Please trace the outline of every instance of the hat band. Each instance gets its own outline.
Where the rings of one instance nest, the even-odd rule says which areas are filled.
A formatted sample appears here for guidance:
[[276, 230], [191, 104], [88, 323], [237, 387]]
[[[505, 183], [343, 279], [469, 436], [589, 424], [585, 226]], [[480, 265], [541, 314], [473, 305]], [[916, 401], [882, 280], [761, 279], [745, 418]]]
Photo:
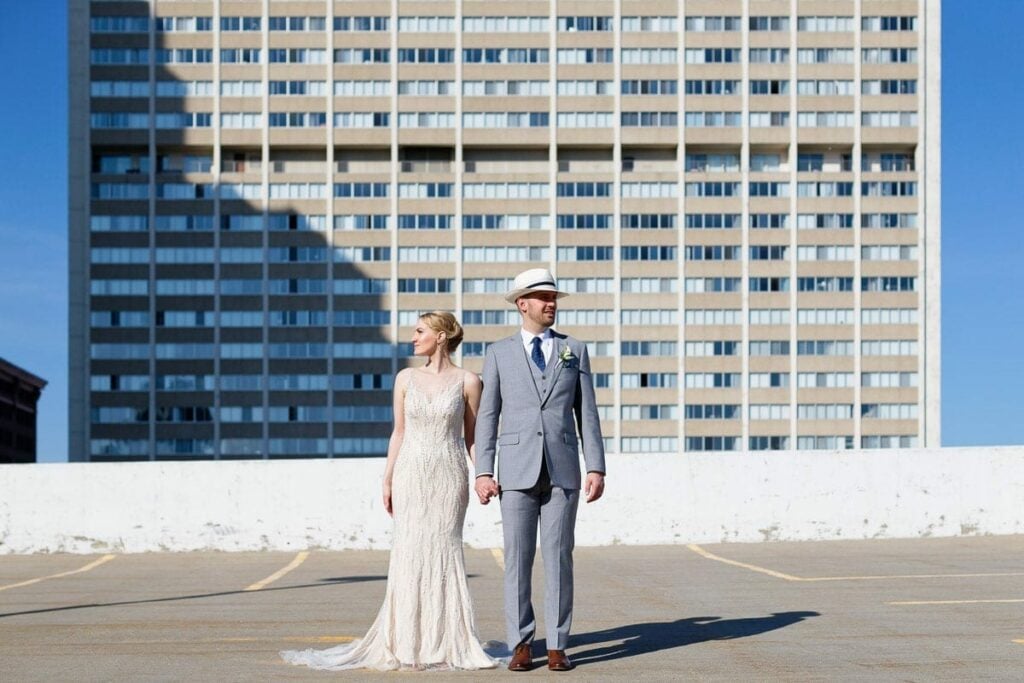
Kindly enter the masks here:
[[541, 281], [522, 287], [525, 289], [530, 289], [542, 285], [547, 285], [555, 288], [555, 283], [551, 281]]

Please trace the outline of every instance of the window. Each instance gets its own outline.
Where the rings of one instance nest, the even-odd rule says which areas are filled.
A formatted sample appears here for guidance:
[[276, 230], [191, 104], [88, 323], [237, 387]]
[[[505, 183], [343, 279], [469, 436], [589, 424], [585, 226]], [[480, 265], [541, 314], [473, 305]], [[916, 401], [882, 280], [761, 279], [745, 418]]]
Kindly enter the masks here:
[[663, 32], [674, 33], [677, 29], [677, 19], [673, 16], [627, 16], [621, 18], [621, 28], [622, 32]]
[[686, 388], [702, 389], [719, 388], [740, 388], [742, 375], [739, 373], [719, 373], [687, 373], [685, 376], [685, 384]]
[[740, 80], [733, 80], [714, 79], [710, 80], [685, 80], [685, 91], [687, 95], [733, 95], [740, 94]]
[[533, 214], [511, 215], [489, 214], [485, 215], [475, 214], [465, 214], [463, 218], [463, 229], [470, 230], [498, 230], [503, 229], [518, 230], [548, 229], [548, 216], [544, 214]]
[[716, 32], [737, 31], [741, 30], [741, 18], [737, 16], [685, 16], [684, 27], [686, 31], [695, 32]]
[[[749, 320], [751, 325], [788, 325], [790, 320], [789, 309], [755, 309], [749, 310]], [[738, 319], [736, 324], [739, 324]]]
[[614, 52], [612, 48], [559, 48], [556, 53], [556, 59], [558, 64], [564, 64], [568, 65], [577, 64], [610, 63], [614, 63]]
[[789, 291], [789, 277], [751, 277], [749, 280], [749, 292], [784, 292]]
[[[678, 114], [675, 112], [621, 112], [621, 125], [624, 127], [676, 127], [678, 124]], [[715, 116], [721, 116], [721, 113]], [[738, 113], [736, 117], [738, 121]]]
[[797, 94], [803, 96], [832, 96], [853, 95], [853, 80], [799, 80], [797, 83]]
[[557, 20], [557, 27], [558, 31], [567, 32], [587, 32], [594, 31], [603, 32], [612, 31], [614, 27], [613, 22], [613, 18], [609, 16], [560, 16]]
[[800, 16], [797, 20], [797, 30], [801, 32], [850, 32], [854, 30], [854, 24], [853, 17], [841, 16]]
[[687, 64], [737, 63], [741, 62], [742, 56], [742, 50], [739, 48], [690, 48], [685, 50], [685, 60]]
[[[507, 81], [497, 80], [478, 81], [468, 80], [463, 82], [463, 94], [469, 96], [545, 96], [549, 94], [548, 82], [539, 80], [511, 80]], [[420, 92], [419, 94], [455, 94], [449, 90], [445, 92], [429, 93]], [[399, 91], [402, 95], [401, 81]]]
[[674, 48], [621, 48], [621, 64], [673, 64], [677, 63], [677, 50]]
[[607, 229], [611, 227], [612, 218], [612, 214], [559, 214], [557, 217], [557, 229]]
[[788, 32], [790, 24], [790, 18], [787, 16], [751, 16], [749, 19], [749, 30], [753, 32], [759, 31]]
[[740, 162], [739, 155], [733, 154], [696, 154], [688, 153], [685, 157], [685, 172], [736, 172], [740, 170]]
[[549, 29], [549, 18], [542, 16], [531, 17], [515, 16], [511, 17], [499, 16], [470, 16], [463, 18], [463, 31], [470, 33], [482, 32], [489, 33], [547, 33]]
[[463, 52], [463, 62], [470, 64], [474, 63], [497, 64], [547, 64], [549, 60], [549, 50], [541, 48], [465, 48]]
[[454, 128], [455, 124], [455, 115], [451, 112], [404, 112], [398, 114], [398, 124], [399, 128]]
[[557, 93], [561, 96], [584, 96], [607, 95], [614, 94], [613, 82], [609, 80], [605, 81], [591, 80], [559, 80], [557, 83]]
[[819, 276], [817, 277], [798, 277], [797, 279], [799, 292], [849, 292], [853, 291], [853, 277], [837, 277]]
[[853, 325], [855, 320], [853, 309], [812, 309], [802, 308], [797, 310], [797, 322], [801, 325]]
[[828, 127], [832, 128], [839, 127], [852, 127], [854, 124], [854, 117], [853, 112], [798, 112], [797, 126], [803, 128]]
[[621, 93], [624, 95], [674, 95], [678, 93], [677, 80], [623, 80], [621, 83]]
[[622, 214], [620, 218], [620, 226], [624, 229], [672, 229], [676, 227], [676, 214]]
[[749, 48], [749, 62], [752, 64], [764, 63], [775, 64], [784, 64], [788, 63], [789, 57], [789, 48]]
[[914, 127], [918, 125], [918, 117], [917, 112], [907, 111], [891, 111], [889, 112], [862, 112], [862, 125], [866, 127]]
[[917, 48], [864, 48], [862, 51], [862, 61], [866, 64], [917, 63]]
[[557, 252], [557, 257], [559, 261], [609, 261], [613, 260], [614, 248], [610, 246], [579, 246], [577, 247], [558, 247]]
[[880, 31], [892, 32], [897, 31], [917, 31], [917, 16], [867, 16], [862, 18], [862, 30], [871, 32]]
[[740, 224], [740, 214], [685, 214], [685, 227], [688, 229], [731, 229], [738, 228]]
[[789, 111], [772, 111], [770, 112], [750, 112], [749, 117], [749, 124], [752, 128], [767, 127], [788, 127], [790, 119]]
[[[345, 49], [334, 49], [334, 63], [349, 64], [385, 64], [390, 62], [390, 50], [383, 48], [345, 48]], [[315, 52], [325, 52], [322, 49]]]
[[750, 80], [750, 95], [783, 95], [789, 93], [789, 80]]
[[739, 449], [740, 437], [734, 436], [699, 436], [697, 437], [686, 437], [685, 444], [685, 450], [689, 452], [712, 451], [734, 451]]
[[[333, 31], [338, 32], [383, 32], [389, 30], [389, 17], [385, 16], [334, 16], [333, 21]], [[430, 26], [429, 20], [435, 19], [439, 22], [444, 19], [451, 19], [442, 17], [416, 18], [407, 17], [411, 22], [407, 25], [410, 31]], [[426, 20], [427, 24], [417, 23]]]
[[[740, 112], [701, 112], [686, 112], [684, 117], [685, 127], [736, 127], [740, 126], [742, 121]], [[623, 125], [627, 125], [624, 120]]]

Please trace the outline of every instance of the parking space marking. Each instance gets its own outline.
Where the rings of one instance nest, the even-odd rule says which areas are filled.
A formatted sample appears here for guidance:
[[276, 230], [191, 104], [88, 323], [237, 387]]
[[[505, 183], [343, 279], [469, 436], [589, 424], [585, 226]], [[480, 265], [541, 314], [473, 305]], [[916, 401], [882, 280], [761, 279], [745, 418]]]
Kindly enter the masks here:
[[244, 591], [257, 591], [278, 580], [302, 564], [310, 555], [310, 551], [301, 551], [296, 556], [289, 564], [265, 578], [245, 588]]
[[804, 581], [807, 579], [786, 574], [755, 565], [750, 564], [724, 558], [707, 551], [695, 544], [688, 544], [687, 548], [699, 555], [707, 559], [716, 561], [735, 566], [789, 581]]
[[890, 605], [905, 606], [936, 605], [984, 604], [1017, 603], [1024, 603], [1024, 599], [977, 599], [973, 600], [946, 600], [924, 601], [897, 601], [884, 603]]
[[89, 571], [99, 566], [115, 559], [116, 555], [108, 554], [84, 566], [77, 569], [32, 579], [8, 585], [0, 586], [0, 591], [31, 585], [48, 580], [60, 578]]
[[492, 556], [500, 569], [504, 570], [505, 567], [503, 550], [500, 548], [492, 548], [490, 551]]
[[1018, 644], [1024, 644], [1024, 639], [1016, 639], [1011, 642]]
[[893, 579], [925, 579], [1024, 576], [1024, 572], [968, 573], [936, 574], [867, 575], [851, 576], [802, 577], [779, 572], [763, 567], [724, 558], [709, 552], [695, 544], [690, 544], [686, 547], [705, 558], [785, 580], [796, 582], [860, 581], [886, 580]]

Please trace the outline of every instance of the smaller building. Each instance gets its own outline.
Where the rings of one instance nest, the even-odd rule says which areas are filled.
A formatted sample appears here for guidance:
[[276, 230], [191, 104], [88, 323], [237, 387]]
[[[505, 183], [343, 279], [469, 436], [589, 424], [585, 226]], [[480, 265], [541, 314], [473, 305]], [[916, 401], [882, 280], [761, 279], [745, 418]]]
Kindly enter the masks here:
[[31, 373], [0, 358], [0, 464], [17, 463], [36, 463], [37, 403], [47, 382]]

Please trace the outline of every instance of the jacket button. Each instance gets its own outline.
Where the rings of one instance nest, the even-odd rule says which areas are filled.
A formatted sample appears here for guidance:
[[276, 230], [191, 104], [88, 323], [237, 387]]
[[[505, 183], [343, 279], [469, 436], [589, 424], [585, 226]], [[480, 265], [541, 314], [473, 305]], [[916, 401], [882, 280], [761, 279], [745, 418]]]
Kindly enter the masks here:
[[538, 437], [539, 436], [543, 436], [543, 433], [541, 432], [537, 432]]

